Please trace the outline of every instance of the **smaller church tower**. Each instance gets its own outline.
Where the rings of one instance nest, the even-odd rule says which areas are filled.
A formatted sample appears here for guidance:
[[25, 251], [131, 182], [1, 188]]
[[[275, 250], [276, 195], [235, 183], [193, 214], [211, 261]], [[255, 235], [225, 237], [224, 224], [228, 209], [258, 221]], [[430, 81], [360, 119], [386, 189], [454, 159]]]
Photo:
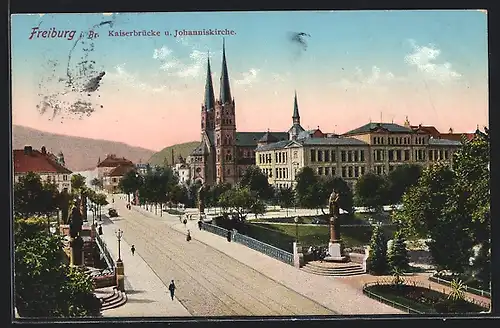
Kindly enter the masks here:
[[297, 94], [295, 90], [294, 101], [294, 106], [292, 118], [293, 125], [292, 126], [289, 130], [288, 132], [290, 141], [291, 140], [296, 140], [301, 132], [305, 131], [300, 124], [300, 118], [298, 105]]

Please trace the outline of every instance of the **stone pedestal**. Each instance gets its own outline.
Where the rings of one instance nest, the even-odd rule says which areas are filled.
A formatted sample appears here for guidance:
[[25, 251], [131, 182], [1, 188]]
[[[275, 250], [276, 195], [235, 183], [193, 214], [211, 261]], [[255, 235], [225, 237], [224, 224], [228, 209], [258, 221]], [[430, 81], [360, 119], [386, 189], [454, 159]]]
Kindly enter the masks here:
[[116, 284], [119, 290], [121, 291], [125, 291], [124, 284], [124, 266], [122, 261], [120, 260], [116, 262], [115, 274], [116, 276]]
[[81, 237], [75, 237], [77, 238], [72, 238], [70, 243], [71, 249], [71, 262], [70, 262], [72, 266], [79, 266], [83, 264], [84, 254], [83, 245], [83, 241]]
[[347, 261], [347, 257], [343, 255], [343, 249], [342, 244], [340, 240], [329, 241], [329, 252], [328, 250], [329, 255], [324, 259], [325, 261], [336, 262], [345, 262]]
[[294, 241], [293, 245], [294, 267], [299, 268], [303, 266], [304, 264], [304, 256], [301, 250], [302, 249], [299, 243], [295, 242]]

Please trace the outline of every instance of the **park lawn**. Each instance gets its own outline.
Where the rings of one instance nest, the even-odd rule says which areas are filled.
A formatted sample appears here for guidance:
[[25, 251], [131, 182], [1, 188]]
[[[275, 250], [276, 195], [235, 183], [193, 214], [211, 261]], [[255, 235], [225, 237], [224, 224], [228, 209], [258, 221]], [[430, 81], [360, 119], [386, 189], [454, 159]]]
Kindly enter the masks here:
[[[296, 236], [296, 225], [265, 224], [252, 223], [247, 225], [258, 227], [258, 230], [254, 228], [253, 234], [254, 236], [249, 235], [249, 236], [267, 243], [264, 239], [271, 241], [274, 246], [279, 247], [273, 244], [280, 243], [277, 238], [285, 239], [286, 243], [293, 242]], [[309, 226], [298, 224], [298, 237], [300, 244], [305, 245], [324, 246], [328, 244], [329, 238], [329, 227], [325, 225]], [[367, 226], [361, 227], [341, 227], [341, 237], [345, 247], [357, 247], [367, 245], [370, 243], [372, 232], [372, 226]], [[393, 228], [387, 226], [387, 233], [392, 236]], [[271, 237], [266, 237], [270, 234], [274, 235]], [[272, 231], [280, 233], [278, 234], [272, 232]]]

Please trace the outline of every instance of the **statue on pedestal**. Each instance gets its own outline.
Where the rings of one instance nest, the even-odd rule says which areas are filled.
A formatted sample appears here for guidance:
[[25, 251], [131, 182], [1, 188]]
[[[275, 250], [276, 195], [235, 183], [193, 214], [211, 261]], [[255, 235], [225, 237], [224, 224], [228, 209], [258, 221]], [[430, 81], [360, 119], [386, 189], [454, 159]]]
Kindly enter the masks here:
[[74, 265], [81, 265], [83, 261], [82, 251], [83, 247], [83, 240], [80, 235], [82, 230], [83, 220], [81, 210], [81, 202], [82, 201], [78, 200], [72, 210], [69, 220], [69, 227], [70, 235], [71, 239], [70, 244], [72, 250], [71, 255], [71, 263]]
[[334, 189], [330, 195], [329, 200], [329, 204], [330, 226], [330, 241], [332, 242], [336, 242], [341, 239], [340, 238], [340, 233], [338, 225], [338, 219], [340, 215], [340, 208], [338, 202], [340, 196], [338, 192]]
[[204, 213], [205, 205], [206, 188], [204, 184], [205, 183], [202, 183], [198, 191], [198, 206], [199, 212], [200, 214]]

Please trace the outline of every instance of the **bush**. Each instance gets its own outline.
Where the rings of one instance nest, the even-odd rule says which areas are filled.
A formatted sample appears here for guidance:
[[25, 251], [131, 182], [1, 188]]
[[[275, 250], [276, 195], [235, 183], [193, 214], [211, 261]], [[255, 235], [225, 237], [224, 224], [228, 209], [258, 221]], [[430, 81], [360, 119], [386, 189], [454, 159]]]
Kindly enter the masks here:
[[387, 273], [388, 269], [387, 256], [387, 240], [384, 234], [379, 226], [376, 226], [373, 231], [372, 237], [370, 245], [370, 253], [368, 258], [369, 270], [370, 274], [381, 275]]
[[393, 270], [407, 270], [409, 267], [409, 255], [406, 247], [404, 235], [403, 235], [402, 231], [397, 231], [395, 235], [391, 246], [388, 251], [388, 261], [389, 267]]

